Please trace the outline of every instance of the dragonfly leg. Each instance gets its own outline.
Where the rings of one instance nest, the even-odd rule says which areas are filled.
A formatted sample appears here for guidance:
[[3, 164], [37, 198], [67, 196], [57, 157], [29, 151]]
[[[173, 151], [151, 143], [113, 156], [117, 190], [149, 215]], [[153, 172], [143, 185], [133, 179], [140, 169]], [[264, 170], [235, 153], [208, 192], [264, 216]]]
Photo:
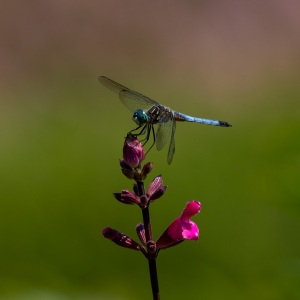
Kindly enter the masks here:
[[[145, 132], [145, 131], [147, 124], [139, 126], [138, 127], [132, 130], [128, 133], [128, 135], [132, 135], [136, 137], [144, 134]], [[136, 131], [141, 128], [142, 126], [142, 130], [138, 133], [134, 133], [132, 132]]]
[[149, 124], [150, 127], [148, 129], [148, 137], [149, 135], [148, 139], [148, 141], [151, 133], [152, 131], [153, 138], [153, 142], [149, 149], [147, 150], [146, 154], [149, 152], [154, 145], [156, 141], [156, 138], [153, 124]]
[[[149, 139], [149, 124], [145, 124], [140, 132], [136, 134], [133, 135], [136, 137], [137, 137], [141, 135], [144, 135], [146, 131], [146, 137], [140, 140], [140, 142], [142, 142], [143, 143], [144, 141], [143, 147], [148, 141]], [[137, 129], [140, 128], [139, 126]]]
[[[132, 134], [132, 135], [137, 136], [141, 134], [142, 133], [137, 134], [133, 134], [134, 130], [135, 131], [141, 128], [143, 126], [138, 126], [138, 127], [130, 131], [128, 134]], [[142, 130], [143, 130], [143, 129], [142, 128]]]
[[[153, 138], [153, 142], [150, 147], [147, 151], [146, 154], [149, 152], [154, 145], [156, 141], [155, 131], [154, 128], [153, 124], [151, 124], [147, 123], [147, 124], [140, 126], [130, 131], [127, 135], [132, 135], [136, 137], [143, 135], [146, 133], [146, 136], [141, 141], [143, 144], [144, 147], [149, 140], [152, 132]], [[142, 126], [142, 128], [139, 133], [134, 133], [132, 132], [136, 131], [141, 128]]]
[[[126, 136], [131, 135], [137, 138], [139, 136], [144, 135], [147, 130], [146, 137], [140, 140], [142, 142], [147, 141], [142, 145], [145, 145], [149, 139], [149, 124], [144, 124], [146, 125], [142, 125], [132, 130], [128, 133], [126, 134], [128, 135]], [[137, 133], [132, 133], [135, 131], [136, 131], [141, 128], [142, 127], [141, 131]]]

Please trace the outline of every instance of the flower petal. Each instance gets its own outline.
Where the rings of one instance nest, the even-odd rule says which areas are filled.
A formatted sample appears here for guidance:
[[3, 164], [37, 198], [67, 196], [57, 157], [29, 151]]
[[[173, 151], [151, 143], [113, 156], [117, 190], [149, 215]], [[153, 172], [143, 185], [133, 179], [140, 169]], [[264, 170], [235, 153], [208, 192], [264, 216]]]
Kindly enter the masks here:
[[197, 201], [191, 201], [189, 202], [188, 202], [183, 212], [182, 213], [181, 217], [183, 220], [187, 220], [194, 216], [195, 215], [200, 212], [201, 207], [201, 203]]
[[187, 240], [198, 240], [199, 236], [199, 230], [197, 225], [193, 221], [189, 221], [188, 225], [187, 222], [182, 228], [182, 237]]

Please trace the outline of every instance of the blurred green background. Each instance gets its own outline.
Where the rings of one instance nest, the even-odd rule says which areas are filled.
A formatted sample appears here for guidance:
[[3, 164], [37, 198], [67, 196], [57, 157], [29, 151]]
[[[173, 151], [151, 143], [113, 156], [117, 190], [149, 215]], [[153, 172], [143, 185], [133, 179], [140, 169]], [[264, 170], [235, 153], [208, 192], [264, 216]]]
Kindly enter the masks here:
[[168, 224], [180, 214], [186, 202], [195, 199], [202, 202], [202, 212], [193, 219], [201, 227], [199, 242], [186, 242], [160, 253], [158, 260], [158, 274], [162, 299], [262, 299], [266, 300], [300, 299], [300, 183], [300, 84], [300, 34], [299, 2], [293, 1], [165, 1], [154, 3], [146, 1], [5, 1], [0, 3], [0, 93], [0, 299], [16, 300], [33, 299], [151, 299], [147, 262], [140, 253], [120, 248], [102, 237], [101, 230], [108, 225], [136, 238], [135, 225], [143, 219], [138, 207], [121, 205], [113, 198], [112, 193], [131, 188], [132, 182], [122, 176], [118, 162], [121, 156], [124, 135], [132, 128], [131, 113], [120, 102], [117, 95], [104, 88], [97, 81], [98, 75], [105, 75], [178, 111], [201, 117], [225, 120], [233, 124], [233, 128], [221, 128], [185, 123], [178, 124], [176, 135], [176, 153], [171, 167], [166, 164], [167, 149], [150, 152], [147, 159], [154, 162], [155, 167], [146, 184], [156, 175], [163, 174], [164, 184], [169, 186], [166, 195], [150, 207], [154, 237], [158, 237]]

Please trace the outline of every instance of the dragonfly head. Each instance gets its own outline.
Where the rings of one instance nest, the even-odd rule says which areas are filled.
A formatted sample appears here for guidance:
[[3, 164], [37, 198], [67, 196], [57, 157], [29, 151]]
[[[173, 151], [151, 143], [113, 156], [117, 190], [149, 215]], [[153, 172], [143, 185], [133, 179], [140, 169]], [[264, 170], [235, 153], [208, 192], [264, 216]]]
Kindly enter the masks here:
[[132, 118], [135, 123], [139, 126], [140, 126], [148, 122], [149, 120], [149, 118], [147, 114], [144, 110], [139, 109], [135, 111], [133, 115], [133, 118]]

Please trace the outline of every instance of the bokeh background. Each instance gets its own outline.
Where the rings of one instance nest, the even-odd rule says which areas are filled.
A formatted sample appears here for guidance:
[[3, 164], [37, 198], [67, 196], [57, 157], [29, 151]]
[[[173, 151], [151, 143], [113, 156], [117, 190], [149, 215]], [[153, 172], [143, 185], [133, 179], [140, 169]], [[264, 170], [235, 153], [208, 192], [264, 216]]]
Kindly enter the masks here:
[[102, 237], [101, 229], [109, 225], [136, 238], [135, 225], [141, 221], [141, 212], [137, 207], [121, 205], [113, 198], [112, 193], [131, 188], [132, 182], [122, 176], [118, 162], [122, 154], [123, 137], [133, 126], [130, 113], [121, 103], [116, 95], [99, 84], [97, 76], [105, 75], [176, 110], [201, 117], [225, 120], [233, 123], [232, 129], [182, 123], [177, 125], [176, 140], [177, 150], [171, 167], [166, 164], [167, 150], [150, 152], [147, 159], [154, 162], [155, 167], [147, 183], [156, 175], [163, 174], [164, 183], [169, 186], [166, 195], [151, 207], [154, 238], [158, 237], [168, 224], [179, 215], [187, 201], [195, 199], [202, 202], [202, 212], [194, 218], [202, 232], [198, 242], [185, 242], [176, 247], [161, 252], [158, 258], [158, 271], [162, 299], [242, 299], [285, 300], [300, 299], [300, 135], [300, 16], [300, 4], [297, 0], [209, 1], [72, 1], [68, 0], [38, 1], [5, 1], [0, 2], [0, 137], [0, 299], [10, 300], [121, 299], [151, 299], [147, 262], [140, 253], [120, 248]]

